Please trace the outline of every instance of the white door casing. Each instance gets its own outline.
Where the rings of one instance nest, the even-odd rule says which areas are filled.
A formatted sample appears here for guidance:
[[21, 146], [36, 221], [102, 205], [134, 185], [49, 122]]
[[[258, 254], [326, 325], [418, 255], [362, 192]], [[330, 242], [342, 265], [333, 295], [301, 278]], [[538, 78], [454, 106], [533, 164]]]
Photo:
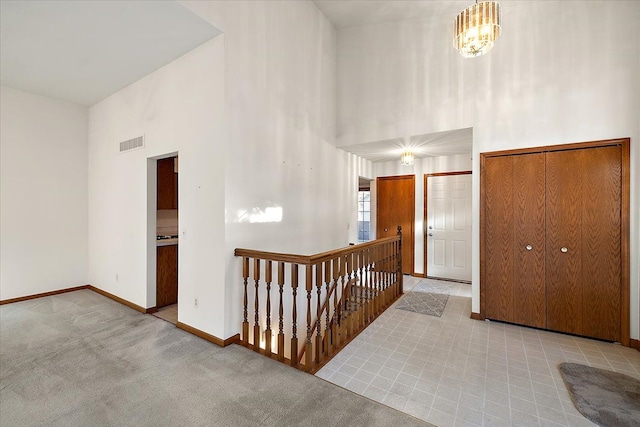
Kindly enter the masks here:
[[472, 178], [471, 174], [458, 174], [455, 175], [427, 176], [427, 221], [426, 225], [427, 255], [426, 273], [428, 277], [433, 277], [465, 281], [471, 281], [472, 276], [471, 265], [471, 186]]

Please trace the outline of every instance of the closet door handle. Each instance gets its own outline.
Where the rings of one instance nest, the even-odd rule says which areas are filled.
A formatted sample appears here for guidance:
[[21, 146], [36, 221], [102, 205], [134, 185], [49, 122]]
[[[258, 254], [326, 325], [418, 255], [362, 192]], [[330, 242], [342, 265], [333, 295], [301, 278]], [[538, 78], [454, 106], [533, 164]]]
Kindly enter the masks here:
[[531, 251], [532, 250], [532, 246], [530, 245], [526, 245], [525, 248], [527, 251]]
[[563, 247], [559, 250], [563, 253], [567, 253], [568, 252], [568, 248], [567, 247]]

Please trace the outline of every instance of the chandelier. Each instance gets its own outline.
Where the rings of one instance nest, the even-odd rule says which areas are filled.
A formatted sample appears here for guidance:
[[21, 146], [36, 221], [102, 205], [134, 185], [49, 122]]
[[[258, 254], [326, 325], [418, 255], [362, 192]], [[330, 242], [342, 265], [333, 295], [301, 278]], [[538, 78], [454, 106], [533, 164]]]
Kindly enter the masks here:
[[495, 1], [483, 1], [479, 3], [476, 0], [476, 4], [470, 6], [461, 12], [454, 20], [454, 38], [453, 42], [454, 46], [464, 58], [480, 56], [486, 53], [491, 49], [501, 33], [501, 9], [499, 3]]
[[401, 163], [402, 165], [406, 165], [408, 166], [413, 165], [414, 161], [414, 155], [412, 151], [408, 150], [407, 150], [402, 153], [401, 158]]

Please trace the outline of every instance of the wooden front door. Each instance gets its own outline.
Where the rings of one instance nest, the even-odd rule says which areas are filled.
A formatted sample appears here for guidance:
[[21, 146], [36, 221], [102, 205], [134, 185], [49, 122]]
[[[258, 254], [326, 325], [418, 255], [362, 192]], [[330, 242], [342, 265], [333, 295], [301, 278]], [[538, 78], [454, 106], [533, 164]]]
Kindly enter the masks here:
[[396, 235], [398, 226], [401, 226], [403, 239], [402, 244], [402, 269], [404, 274], [414, 274], [414, 234], [415, 212], [415, 175], [406, 175], [404, 176], [382, 177], [376, 179], [376, 234], [377, 238], [391, 237]]

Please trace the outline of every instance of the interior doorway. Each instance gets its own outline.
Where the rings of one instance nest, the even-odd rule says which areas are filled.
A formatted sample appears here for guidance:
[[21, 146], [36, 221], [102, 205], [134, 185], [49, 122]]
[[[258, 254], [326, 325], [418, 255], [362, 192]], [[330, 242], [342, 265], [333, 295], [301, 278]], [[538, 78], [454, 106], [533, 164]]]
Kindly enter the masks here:
[[472, 255], [471, 209], [472, 197], [472, 178], [471, 171], [445, 173], [426, 174], [424, 178], [425, 221], [426, 227], [425, 238], [425, 273], [427, 277], [471, 283], [472, 275], [471, 259]]
[[156, 316], [174, 324], [178, 323], [178, 269], [179, 235], [178, 231], [179, 211], [179, 197], [178, 184], [179, 166], [177, 153], [173, 153], [148, 160], [148, 233], [149, 237], [148, 254], [148, 278], [147, 289], [148, 311]]

